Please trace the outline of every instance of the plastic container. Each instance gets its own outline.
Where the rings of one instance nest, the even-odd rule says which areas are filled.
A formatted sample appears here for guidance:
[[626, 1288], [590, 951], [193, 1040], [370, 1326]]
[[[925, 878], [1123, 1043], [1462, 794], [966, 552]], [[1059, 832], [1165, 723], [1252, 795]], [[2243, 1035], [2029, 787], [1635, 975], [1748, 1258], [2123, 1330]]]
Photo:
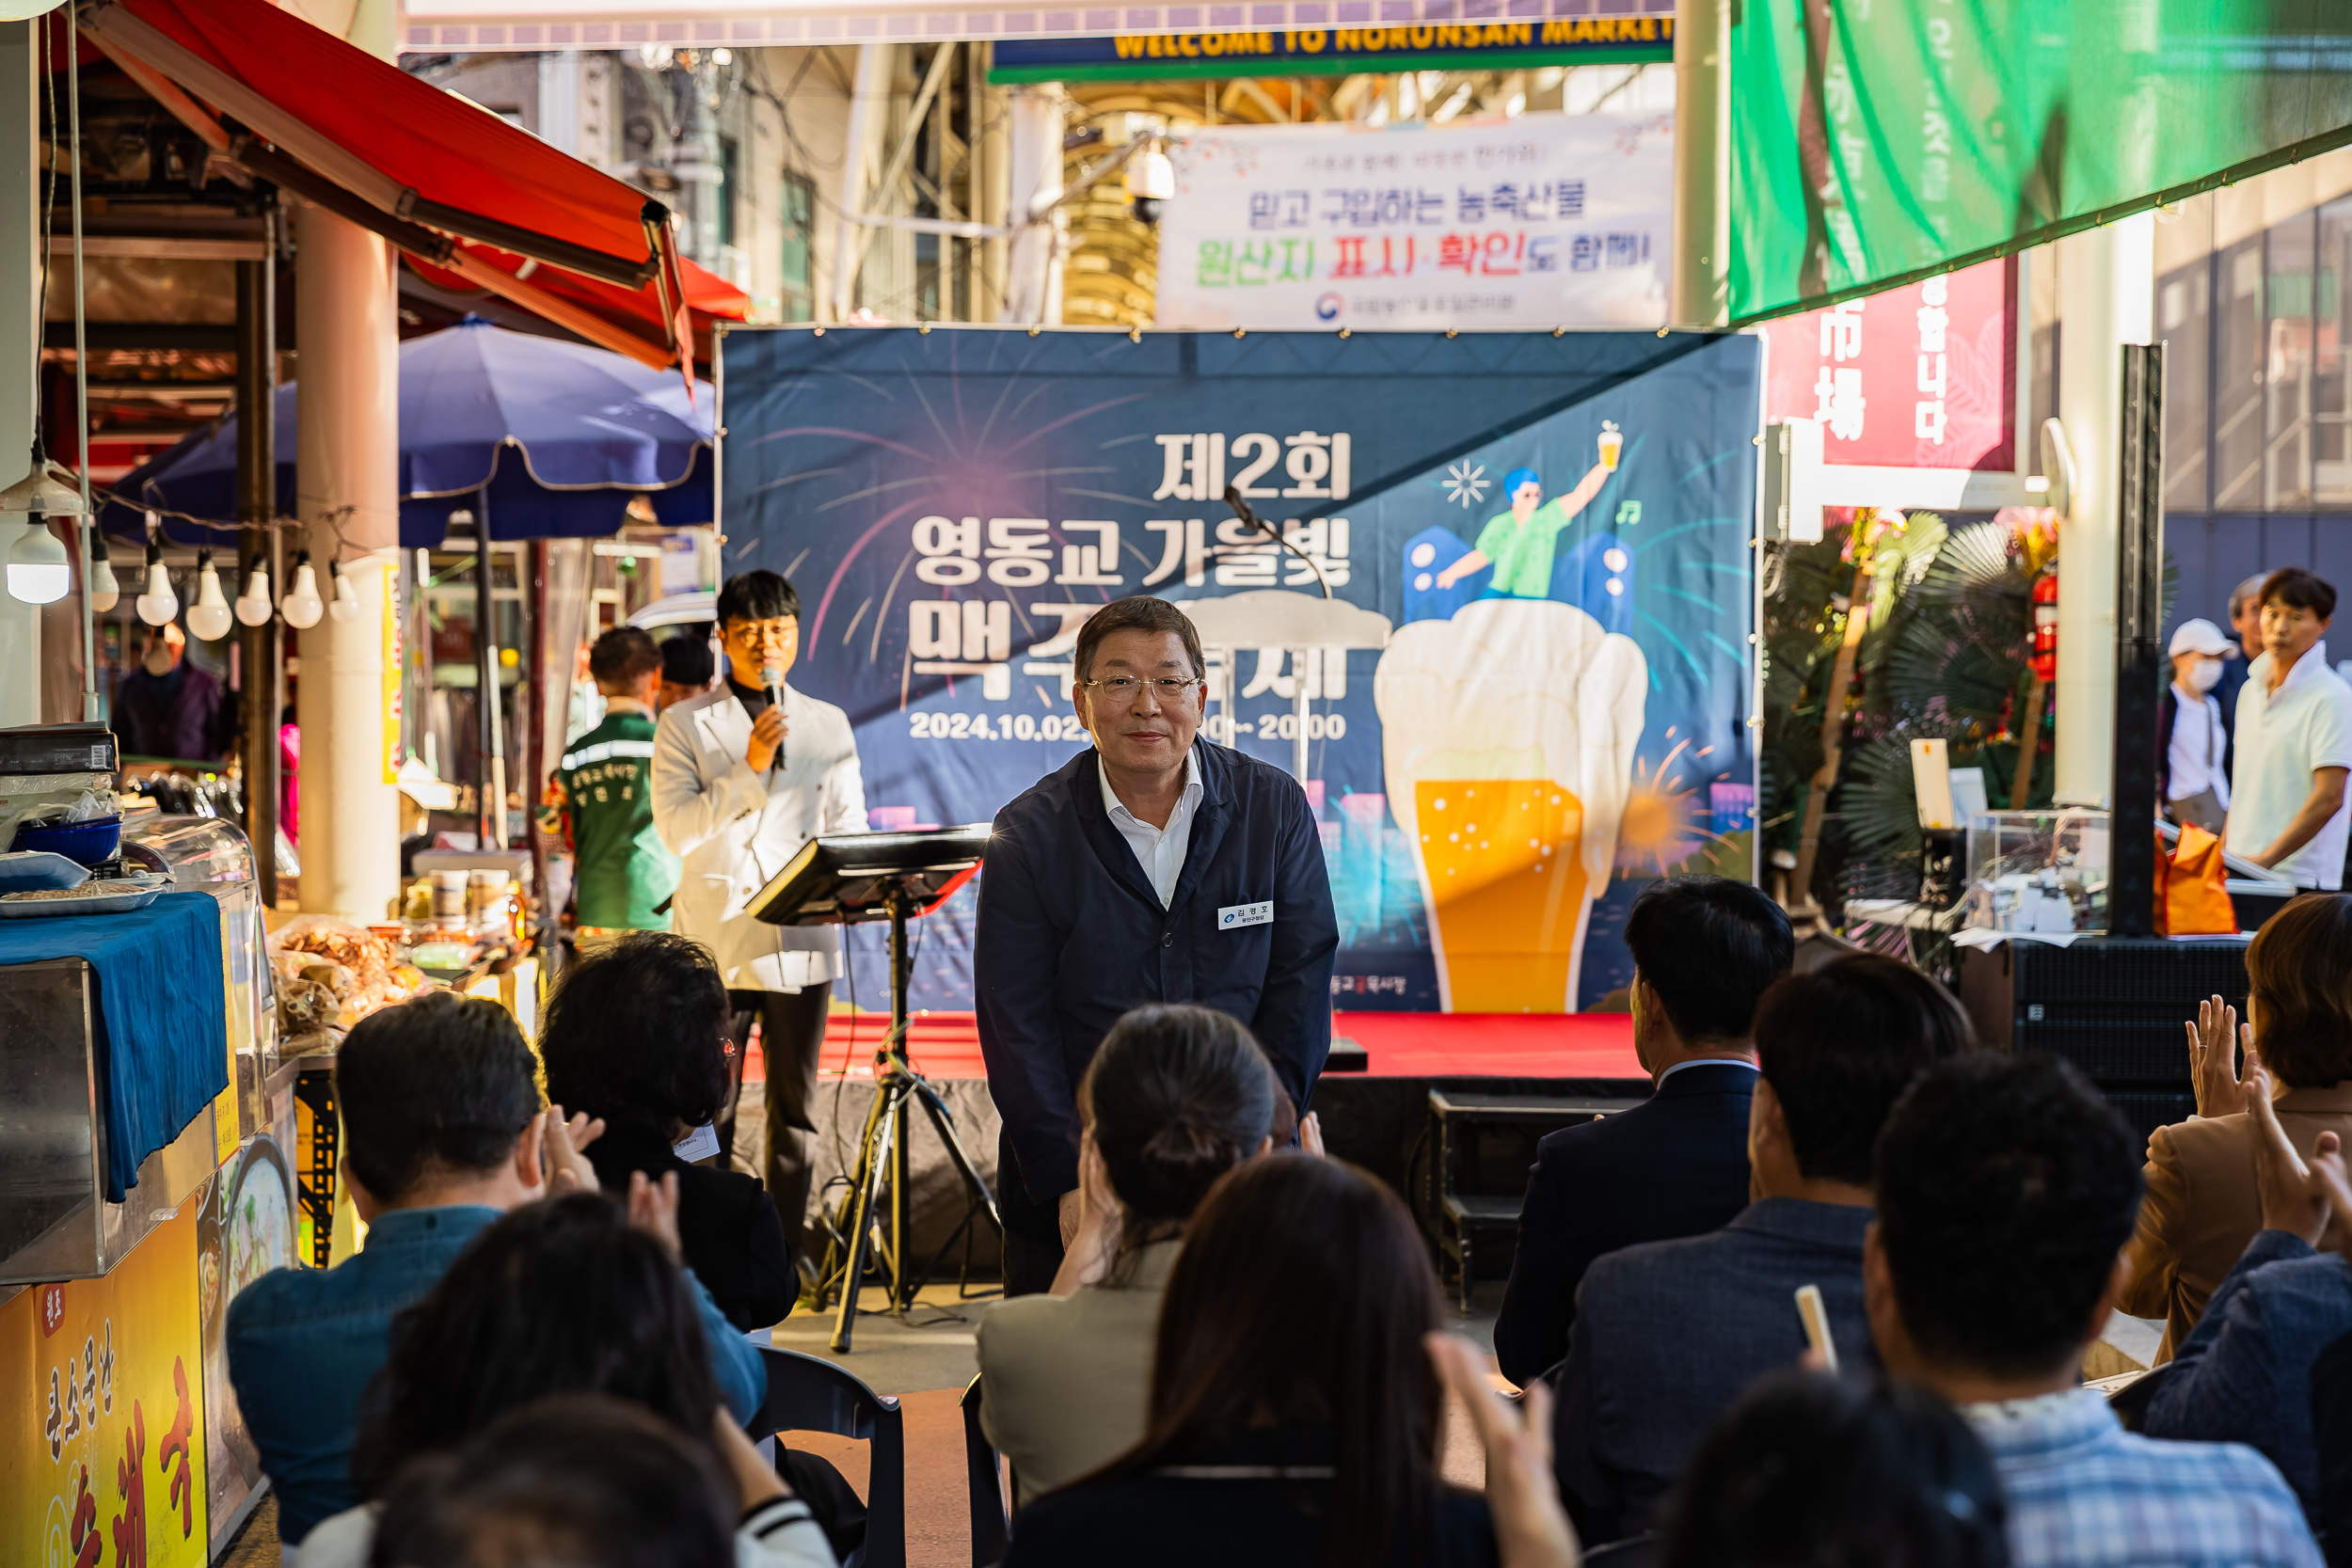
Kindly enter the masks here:
[[18, 830], [13, 847], [17, 850], [56, 853], [86, 866], [95, 866], [114, 859], [119, 850], [123, 817], [119, 814], [74, 822], [23, 826]]
[[2094, 808], [1984, 813], [1969, 816], [1967, 831], [1967, 926], [2022, 933], [2058, 934], [2106, 930], [2109, 873], [2109, 815]]

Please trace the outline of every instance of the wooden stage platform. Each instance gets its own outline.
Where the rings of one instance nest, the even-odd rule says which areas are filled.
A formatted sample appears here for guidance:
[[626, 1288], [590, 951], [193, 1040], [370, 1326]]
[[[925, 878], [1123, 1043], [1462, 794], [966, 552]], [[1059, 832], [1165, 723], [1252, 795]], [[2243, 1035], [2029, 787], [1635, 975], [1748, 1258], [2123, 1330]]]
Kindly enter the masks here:
[[[1433, 1080], [1465, 1078], [1629, 1081], [1646, 1079], [1634, 1053], [1629, 1014], [1445, 1014], [1351, 1011], [1334, 1014], [1336, 1037], [1354, 1039], [1367, 1053], [1366, 1078]], [[916, 1069], [933, 1080], [983, 1079], [985, 1073], [973, 1013], [927, 1011], [910, 1022], [910, 1057]], [[871, 1079], [872, 1053], [888, 1027], [885, 1014], [836, 1012], [831, 1018], [823, 1062], [824, 1075]], [[764, 1082], [764, 1067], [756, 1051], [746, 1064], [746, 1079]]]

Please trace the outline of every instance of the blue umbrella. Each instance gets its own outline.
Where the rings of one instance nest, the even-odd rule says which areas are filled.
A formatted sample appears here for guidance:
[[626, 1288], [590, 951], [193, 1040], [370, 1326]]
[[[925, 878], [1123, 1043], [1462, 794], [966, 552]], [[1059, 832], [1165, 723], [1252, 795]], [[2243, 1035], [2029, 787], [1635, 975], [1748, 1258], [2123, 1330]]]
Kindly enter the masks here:
[[[470, 316], [454, 327], [402, 343], [399, 359], [401, 544], [409, 548], [439, 546], [452, 510], [485, 512], [494, 541], [610, 535], [617, 531], [633, 496], [645, 495], [660, 523], [674, 527], [707, 522], [714, 516], [712, 475], [713, 404], [708, 383], [700, 383], [691, 405], [680, 378], [605, 350], [509, 330]], [[165, 534], [177, 545], [230, 547], [234, 546], [236, 414], [231, 411], [126, 475], [101, 512], [101, 527], [117, 536], [143, 538], [148, 506], [220, 521], [216, 527], [167, 518]], [[277, 507], [281, 515], [295, 515], [295, 388], [290, 383], [277, 391]]]

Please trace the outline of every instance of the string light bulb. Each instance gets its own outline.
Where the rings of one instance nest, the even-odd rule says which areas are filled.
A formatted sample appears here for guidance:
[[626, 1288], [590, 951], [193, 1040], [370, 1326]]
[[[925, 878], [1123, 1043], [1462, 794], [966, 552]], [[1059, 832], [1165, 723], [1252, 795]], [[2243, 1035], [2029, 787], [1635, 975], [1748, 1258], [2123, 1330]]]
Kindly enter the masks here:
[[224, 595], [213, 560], [213, 551], [199, 550], [198, 562], [198, 596], [186, 612], [189, 634], [200, 641], [215, 641], [227, 635], [235, 618]]
[[266, 566], [258, 561], [247, 575], [245, 589], [233, 605], [236, 620], [246, 627], [267, 625], [274, 612]]
[[315, 573], [308, 549], [297, 553], [292, 584], [279, 605], [279, 610], [289, 626], [298, 630], [308, 629], [317, 624], [325, 612], [325, 605], [318, 592]]
[[179, 613], [179, 602], [172, 588], [167, 569], [162, 562], [160, 544], [151, 534], [146, 548], [144, 590], [135, 602], [135, 609], [142, 622], [151, 626], [161, 626], [173, 621]]
[[104, 613], [113, 610], [120, 600], [120, 586], [112, 569], [103, 534], [93, 529], [90, 536], [91, 557], [88, 591], [90, 609], [95, 613]]
[[348, 622], [358, 616], [361, 607], [356, 592], [349, 580], [341, 573], [339, 562], [330, 561], [329, 571], [333, 585], [333, 594], [327, 610], [328, 616], [339, 622]]

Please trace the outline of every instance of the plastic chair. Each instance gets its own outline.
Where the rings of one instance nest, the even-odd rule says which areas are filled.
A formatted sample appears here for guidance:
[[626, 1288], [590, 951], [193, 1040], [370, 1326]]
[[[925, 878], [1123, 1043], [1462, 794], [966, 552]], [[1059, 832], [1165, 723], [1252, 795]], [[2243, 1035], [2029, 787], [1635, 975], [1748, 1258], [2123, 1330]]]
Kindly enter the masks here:
[[981, 1429], [980, 1417], [982, 1396], [981, 1378], [976, 1375], [961, 1397], [967, 1466], [971, 1535], [974, 1568], [992, 1568], [1005, 1557], [1009, 1548], [1008, 1521], [997, 1454]]
[[788, 1350], [762, 1347], [759, 1352], [768, 1374], [768, 1396], [759, 1420], [750, 1433], [755, 1439], [790, 1431], [818, 1432], [865, 1441], [870, 1446], [866, 1543], [859, 1559], [865, 1568], [904, 1568], [906, 1560], [904, 1429], [898, 1399], [878, 1394], [854, 1373], [824, 1358]]

